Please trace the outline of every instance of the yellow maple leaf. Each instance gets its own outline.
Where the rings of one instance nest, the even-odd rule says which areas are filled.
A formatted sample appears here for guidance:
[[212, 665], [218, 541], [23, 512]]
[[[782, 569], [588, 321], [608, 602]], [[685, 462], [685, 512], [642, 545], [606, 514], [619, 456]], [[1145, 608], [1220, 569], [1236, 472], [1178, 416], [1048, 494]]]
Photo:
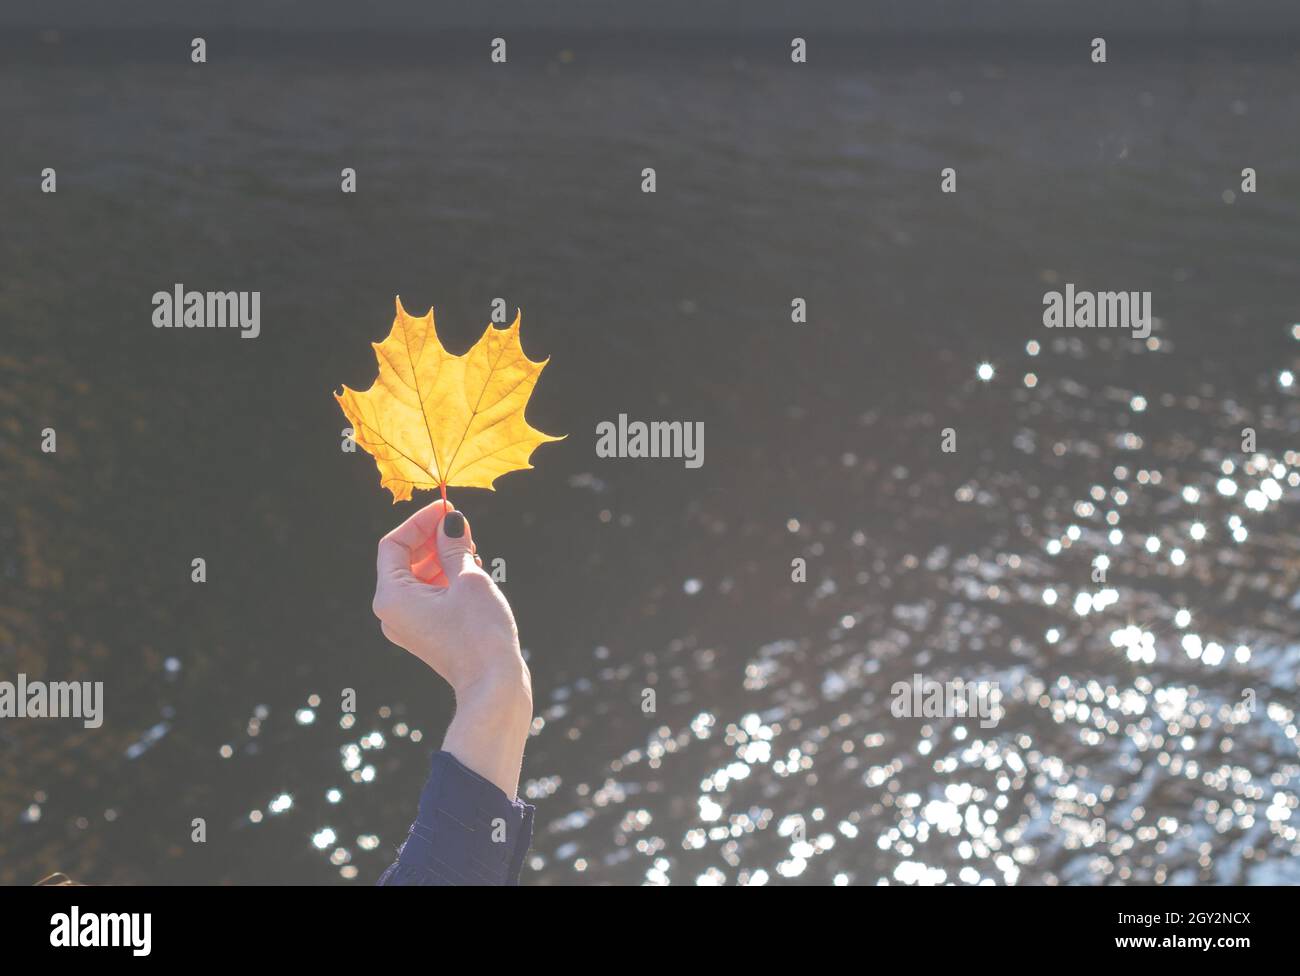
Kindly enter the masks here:
[[394, 503], [411, 498], [413, 489], [445, 489], [449, 486], [493, 488], [495, 478], [510, 471], [531, 468], [530, 455], [539, 444], [563, 439], [540, 432], [527, 423], [523, 412], [546, 361], [532, 362], [524, 353], [519, 339], [520, 315], [509, 328], [489, 327], [466, 355], [454, 356], [443, 347], [436, 334], [432, 307], [424, 317], [409, 316], [398, 297], [392, 331], [382, 342], [373, 344], [380, 368], [371, 388], [360, 393], [347, 387], [335, 395], [353, 429], [355, 441], [376, 459], [382, 485], [392, 492]]

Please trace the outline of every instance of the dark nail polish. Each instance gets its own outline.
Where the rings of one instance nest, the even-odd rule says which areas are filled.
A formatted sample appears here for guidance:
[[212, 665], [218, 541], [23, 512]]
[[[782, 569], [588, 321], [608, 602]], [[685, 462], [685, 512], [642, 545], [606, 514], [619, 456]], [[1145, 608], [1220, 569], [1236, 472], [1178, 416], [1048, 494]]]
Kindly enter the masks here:
[[444, 520], [444, 526], [446, 535], [451, 538], [459, 538], [464, 535], [465, 525], [465, 520], [463, 515], [459, 512], [450, 512], [445, 515]]

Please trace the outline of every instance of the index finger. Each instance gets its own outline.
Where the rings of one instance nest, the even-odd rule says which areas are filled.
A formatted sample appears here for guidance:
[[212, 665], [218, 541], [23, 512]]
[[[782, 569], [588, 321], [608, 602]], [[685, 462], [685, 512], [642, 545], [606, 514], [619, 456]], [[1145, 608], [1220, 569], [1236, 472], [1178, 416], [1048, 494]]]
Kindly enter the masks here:
[[415, 551], [431, 537], [436, 537], [437, 528], [446, 512], [454, 510], [454, 505], [439, 498], [413, 514], [400, 525], [388, 533], [380, 540], [377, 561], [377, 570], [381, 583], [385, 578], [400, 579], [412, 577], [411, 568]]

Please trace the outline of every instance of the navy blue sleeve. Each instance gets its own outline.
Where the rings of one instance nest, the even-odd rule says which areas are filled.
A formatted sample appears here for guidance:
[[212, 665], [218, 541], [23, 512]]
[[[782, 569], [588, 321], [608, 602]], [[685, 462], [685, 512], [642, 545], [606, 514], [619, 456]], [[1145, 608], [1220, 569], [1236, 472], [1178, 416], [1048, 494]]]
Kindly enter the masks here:
[[534, 807], [518, 800], [511, 801], [501, 789], [459, 762], [449, 752], [434, 752], [431, 771], [420, 798], [417, 817], [398, 853], [398, 858], [382, 875], [377, 885], [517, 885], [524, 857], [531, 842]]

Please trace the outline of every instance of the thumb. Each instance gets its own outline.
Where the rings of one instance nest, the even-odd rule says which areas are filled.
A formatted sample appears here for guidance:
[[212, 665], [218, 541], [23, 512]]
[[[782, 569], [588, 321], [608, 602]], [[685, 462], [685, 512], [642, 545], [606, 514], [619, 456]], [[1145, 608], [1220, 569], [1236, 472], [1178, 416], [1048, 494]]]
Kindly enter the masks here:
[[474, 545], [468, 522], [461, 511], [449, 511], [440, 521], [437, 534], [437, 544], [439, 559], [449, 585], [454, 583], [457, 577], [468, 571], [479, 571], [474, 559]]

